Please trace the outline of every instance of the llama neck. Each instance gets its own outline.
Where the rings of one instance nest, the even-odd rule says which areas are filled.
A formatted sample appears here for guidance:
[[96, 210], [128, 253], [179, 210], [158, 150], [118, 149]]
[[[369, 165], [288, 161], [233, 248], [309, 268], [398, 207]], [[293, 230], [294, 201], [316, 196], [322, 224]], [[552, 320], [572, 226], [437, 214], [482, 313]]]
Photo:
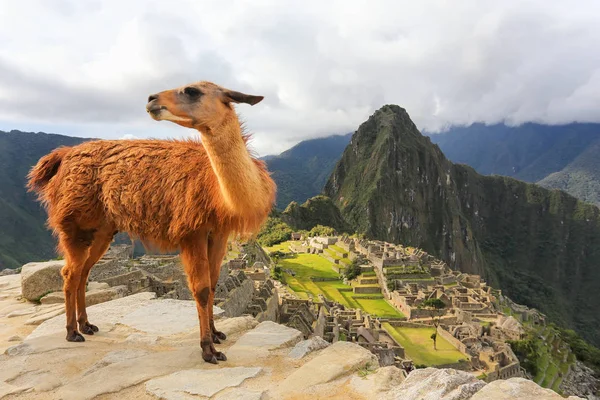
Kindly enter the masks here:
[[229, 210], [236, 215], [245, 215], [262, 211], [271, 207], [268, 203], [273, 196], [269, 192], [270, 186], [263, 173], [255, 163], [249, 153], [241, 133], [241, 128], [237, 116], [232, 113], [220, 126], [210, 129], [207, 134], [202, 134], [203, 143], [214, 171], [218, 179], [220, 190], [226, 205]]

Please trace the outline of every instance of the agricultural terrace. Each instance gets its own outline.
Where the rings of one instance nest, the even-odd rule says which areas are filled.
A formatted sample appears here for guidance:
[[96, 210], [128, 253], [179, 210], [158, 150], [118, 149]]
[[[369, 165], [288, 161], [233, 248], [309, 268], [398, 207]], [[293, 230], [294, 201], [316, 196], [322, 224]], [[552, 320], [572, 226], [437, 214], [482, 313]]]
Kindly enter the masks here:
[[[279, 260], [278, 265], [282, 267], [287, 285], [301, 298], [317, 297], [320, 293], [330, 300], [335, 301], [349, 308], [358, 308], [376, 317], [393, 318], [402, 318], [403, 314], [398, 311], [385, 300], [382, 295], [368, 295], [354, 294], [351, 286], [344, 284], [339, 275], [332, 267], [332, 263], [320, 255], [304, 253], [295, 253]], [[265, 249], [269, 252], [278, 251], [289, 252], [289, 241]], [[326, 281], [314, 281], [310, 278], [326, 278]]]
[[435, 331], [434, 327], [428, 328], [420, 328], [394, 327], [388, 323], [381, 324], [391, 336], [400, 344], [405, 348], [406, 355], [414, 361], [415, 365], [422, 365], [431, 366], [455, 363], [466, 357], [447, 341], [438, 334], [436, 344], [437, 350], [434, 350], [431, 336]]

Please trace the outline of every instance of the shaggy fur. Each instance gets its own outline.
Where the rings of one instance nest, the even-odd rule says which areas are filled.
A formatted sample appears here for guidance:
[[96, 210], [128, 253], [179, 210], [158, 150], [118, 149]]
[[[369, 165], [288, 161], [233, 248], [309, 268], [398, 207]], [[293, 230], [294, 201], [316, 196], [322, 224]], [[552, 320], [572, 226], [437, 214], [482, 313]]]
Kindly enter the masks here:
[[[262, 161], [252, 158], [246, 147], [247, 137], [242, 134], [238, 119], [230, 102], [245, 102], [254, 104], [263, 98], [229, 91], [208, 82], [202, 82], [151, 96], [147, 108], [153, 119], [170, 121], [200, 130], [203, 140], [171, 141], [162, 140], [92, 141], [73, 147], [61, 147], [43, 157], [30, 171], [28, 188], [37, 193], [48, 212], [48, 223], [59, 239], [59, 251], [67, 258], [63, 271], [67, 321], [67, 341], [85, 341], [77, 329], [91, 335], [99, 329], [88, 322], [85, 307], [85, 285], [90, 270], [106, 251], [116, 232], [123, 231], [163, 250], [180, 249], [190, 288], [197, 302], [204, 360], [215, 363], [226, 356], [214, 349], [213, 342], [226, 336], [215, 330], [212, 315], [214, 292], [230, 233], [245, 235], [255, 233], [266, 218], [275, 201], [275, 185]], [[200, 96], [189, 87], [202, 91]]]

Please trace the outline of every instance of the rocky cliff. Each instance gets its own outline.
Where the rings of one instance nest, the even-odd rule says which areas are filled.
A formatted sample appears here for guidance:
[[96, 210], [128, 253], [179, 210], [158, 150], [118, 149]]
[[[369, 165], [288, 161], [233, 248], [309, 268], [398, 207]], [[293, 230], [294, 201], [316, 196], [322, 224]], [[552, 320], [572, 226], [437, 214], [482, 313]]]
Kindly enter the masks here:
[[376, 112], [357, 130], [323, 191], [337, 204], [346, 220], [359, 231], [373, 238], [420, 247], [446, 261], [453, 267], [466, 272], [479, 273], [487, 278], [493, 286], [499, 287], [518, 302], [540, 309], [554, 320], [574, 328], [596, 345], [600, 344], [600, 333], [597, 329], [600, 317], [596, 310], [600, 307], [600, 251], [600, 210], [569, 195], [505, 177], [480, 175], [468, 166], [455, 164], [446, 159], [438, 147], [420, 133], [405, 110], [395, 105], [387, 105]]

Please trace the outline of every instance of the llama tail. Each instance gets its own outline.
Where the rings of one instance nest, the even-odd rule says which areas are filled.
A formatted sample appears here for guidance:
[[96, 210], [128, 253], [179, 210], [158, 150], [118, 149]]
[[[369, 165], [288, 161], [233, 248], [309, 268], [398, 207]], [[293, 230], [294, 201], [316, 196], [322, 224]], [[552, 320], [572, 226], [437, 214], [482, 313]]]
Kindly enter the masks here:
[[28, 179], [27, 187], [29, 191], [42, 192], [49, 182], [57, 173], [64, 157], [69, 150], [69, 147], [60, 147], [40, 159], [36, 165], [31, 169], [27, 177]]

